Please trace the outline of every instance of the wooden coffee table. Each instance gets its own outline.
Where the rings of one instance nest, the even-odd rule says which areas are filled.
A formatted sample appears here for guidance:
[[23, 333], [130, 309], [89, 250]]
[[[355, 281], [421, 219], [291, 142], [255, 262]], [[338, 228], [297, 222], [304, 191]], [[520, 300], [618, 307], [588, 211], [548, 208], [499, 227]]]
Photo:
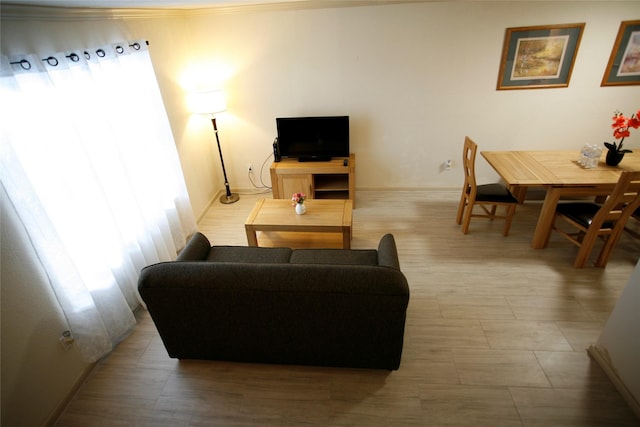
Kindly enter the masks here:
[[341, 247], [347, 249], [351, 247], [352, 229], [352, 200], [327, 200], [309, 199], [305, 201], [306, 213], [302, 215], [297, 215], [291, 201], [286, 199], [259, 199], [245, 223], [245, 229], [249, 246], [258, 246], [258, 239], [257, 232], [316, 233], [331, 233], [341, 235]]

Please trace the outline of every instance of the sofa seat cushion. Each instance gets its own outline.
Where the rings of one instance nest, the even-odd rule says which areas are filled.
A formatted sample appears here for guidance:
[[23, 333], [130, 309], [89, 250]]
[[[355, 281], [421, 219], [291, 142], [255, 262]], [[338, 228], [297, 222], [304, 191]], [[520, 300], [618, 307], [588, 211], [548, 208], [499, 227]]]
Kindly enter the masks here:
[[290, 248], [270, 248], [254, 247], [232, 246], [212, 246], [206, 259], [208, 262], [228, 262], [251, 263], [267, 264], [272, 263], [281, 263], [285, 264], [289, 262], [292, 251]]
[[291, 253], [290, 263], [295, 264], [323, 264], [346, 265], [363, 265], [378, 266], [378, 254], [376, 250], [354, 250], [332, 249], [296, 249]]

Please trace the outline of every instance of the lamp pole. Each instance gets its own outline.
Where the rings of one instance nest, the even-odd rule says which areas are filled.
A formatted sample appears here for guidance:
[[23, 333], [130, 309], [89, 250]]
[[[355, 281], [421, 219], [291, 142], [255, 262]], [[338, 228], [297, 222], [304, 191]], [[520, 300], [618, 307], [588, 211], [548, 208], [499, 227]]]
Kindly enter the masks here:
[[196, 114], [206, 114], [210, 116], [214, 130], [218, 150], [223, 172], [225, 189], [225, 193], [220, 198], [220, 202], [226, 204], [234, 203], [239, 200], [239, 196], [231, 192], [226, 172], [223, 156], [219, 139], [216, 118], [216, 113], [222, 112], [226, 110], [226, 105], [223, 92], [220, 90], [214, 90], [212, 91], [202, 91], [189, 93], [187, 97], [187, 104], [190, 110]]
[[239, 196], [231, 192], [229, 184], [226, 173], [226, 170], [224, 162], [218, 134], [217, 124], [215, 116], [211, 118], [213, 126], [215, 135], [221, 163], [224, 178], [224, 182], [226, 193], [220, 197], [220, 202], [225, 204], [229, 204], [237, 202], [239, 200]]

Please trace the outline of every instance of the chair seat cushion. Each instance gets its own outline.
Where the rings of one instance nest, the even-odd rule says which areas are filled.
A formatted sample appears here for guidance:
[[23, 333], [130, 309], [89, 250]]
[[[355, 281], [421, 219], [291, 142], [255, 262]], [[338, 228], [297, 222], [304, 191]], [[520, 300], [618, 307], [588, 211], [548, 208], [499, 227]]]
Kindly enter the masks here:
[[507, 188], [500, 184], [496, 183], [492, 184], [477, 185], [477, 190], [476, 201], [481, 202], [490, 202], [513, 203], [517, 203], [517, 200]]
[[[575, 203], [564, 203], [557, 205], [556, 212], [563, 215], [587, 228], [591, 225], [594, 217], [600, 209], [602, 207], [596, 203], [582, 202]], [[603, 224], [602, 228], [610, 228], [614, 225], [612, 221], [608, 221]]]

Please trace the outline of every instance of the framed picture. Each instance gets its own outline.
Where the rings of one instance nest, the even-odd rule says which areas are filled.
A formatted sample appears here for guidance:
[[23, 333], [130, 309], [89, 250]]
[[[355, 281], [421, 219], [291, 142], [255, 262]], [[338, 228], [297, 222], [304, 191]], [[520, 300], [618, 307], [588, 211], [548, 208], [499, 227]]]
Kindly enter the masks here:
[[505, 38], [500, 66], [497, 88], [499, 90], [549, 88], [568, 87], [573, 67], [585, 24], [581, 23], [569, 24], [507, 28]]
[[634, 21], [623, 21], [620, 26], [610, 57], [601, 85], [602, 86], [629, 85], [636, 85], [640, 84], [640, 20]]

